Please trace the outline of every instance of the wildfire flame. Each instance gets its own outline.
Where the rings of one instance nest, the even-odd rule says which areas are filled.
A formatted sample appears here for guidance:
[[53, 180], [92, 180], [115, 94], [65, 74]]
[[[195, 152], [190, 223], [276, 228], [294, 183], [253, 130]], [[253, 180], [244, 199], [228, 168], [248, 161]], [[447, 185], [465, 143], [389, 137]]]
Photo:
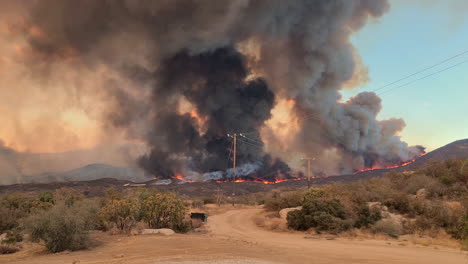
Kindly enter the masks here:
[[[217, 180], [214, 182], [219, 183], [224, 183], [231, 182], [235, 183], [250, 182], [265, 184], [275, 184], [288, 181], [295, 181], [302, 180], [305, 178], [299, 177], [298, 178], [280, 179], [275, 179], [272, 181], [265, 180], [261, 179], [247, 179], [249, 178], [241, 179], [237, 179], [233, 180], [229, 179], [221, 180]], [[359, 170], [353, 174], [379, 169], [389, 169], [407, 166], [426, 154], [427, 153], [421, 153], [415, 158], [411, 160], [395, 165], [388, 166], [382, 167], [378, 166], [378, 165], [370, 168], [366, 168]], [[176, 174], [176, 176], [172, 177], [172, 179], [176, 179], [187, 183], [192, 183], [197, 182], [197, 181], [186, 179], [180, 174]], [[327, 178], [330, 176], [326, 176], [323, 178]]]
[[218, 183], [231, 182], [237, 183], [244, 182], [252, 182], [266, 184], [274, 184], [283, 182], [290, 181], [302, 180], [304, 178], [293, 178], [289, 179], [275, 179], [274, 181], [260, 180], [242, 179], [237, 179], [233, 181], [229, 180], [220, 180], [214, 181]]
[[378, 169], [390, 169], [402, 167], [406, 166], [412, 163], [422, 156], [426, 155], [426, 153], [424, 152], [420, 154], [415, 158], [413, 159], [396, 165], [384, 166], [384, 167], [377, 165], [369, 168], [365, 168], [357, 171], [353, 174], [356, 174], [362, 172], [370, 171]]
[[184, 178], [181, 174], [177, 174], [177, 175], [171, 178], [176, 179], [183, 181], [184, 182], [190, 183], [197, 182], [195, 181], [189, 180]]

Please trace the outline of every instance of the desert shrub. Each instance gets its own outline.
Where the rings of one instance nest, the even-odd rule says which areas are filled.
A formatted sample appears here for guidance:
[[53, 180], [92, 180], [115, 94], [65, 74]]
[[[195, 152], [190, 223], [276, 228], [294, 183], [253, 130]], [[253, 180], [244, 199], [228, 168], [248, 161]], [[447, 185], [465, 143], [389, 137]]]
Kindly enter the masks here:
[[389, 220], [381, 220], [377, 222], [371, 227], [372, 232], [377, 233], [383, 233], [391, 237], [396, 238], [403, 234], [403, 230], [401, 225], [393, 221]]
[[52, 203], [53, 205], [54, 201], [54, 198], [52, 193], [48, 192], [44, 192], [40, 194], [39, 193], [38, 200], [45, 203]]
[[11, 254], [16, 252], [20, 250], [20, 248], [18, 246], [10, 244], [0, 244], [0, 254]]
[[302, 205], [302, 209], [289, 212], [287, 216], [288, 227], [297, 230], [307, 230], [310, 228], [314, 228], [318, 231], [327, 231], [340, 232], [349, 229], [352, 225], [351, 221], [346, 219], [346, 214], [345, 209], [339, 200], [334, 199], [330, 200], [323, 199], [323, 192], [321, 191], [312, 190], [304, 196], [304, 200]]
[[55, 204], [55, 200], [52, 193], [48, 192], [42, 192], [44, 193], [40, 193], [37, 198], [31, 201], [31, 210], [47, 210], [51, 208]]
[[303, 193], [299, 191], [292, 191], [284, 192], [274, 191], [271, 195], [271, 196], [265, 199], [265, 204], [264, 202], [265, 209], [272, 211], [278, 211], [285, 208], [288, 208], [300, 206], [302, 203], [303, 197]]
[[123, 232], [129, 232], [135, 226], [137, 222], [136, 220], [138, 216], [139, 212], [139, 208], [138, 204], [135, 200], [131, 199], [127, 199], [125, 200], [112, 200], [108, 201], [104, 207], [100, 209], [100, 214], [107, 228], [114, 227]]
[[187, 221], [185, 221], [187, 210], [182, 200], [178, 199], [174, 193], [158, 193], [143, 200], [141, 207], [143, 219], [148, 225], [151, 228], [168, 228], [172, 229], [177, 232], [184, 232], [188, 231], [190, 227], [190, 223]]
[[15, 244], [19, 242], [23, 241], [23, 239], [22, 230], [19, 228], [15, 228], [6, 232], [6, 239], [2, 241], [2, 243], [9, 244]]
[[196, 199], [198, 200], [193, 200], [191, 203], [191, 207], [194, 208], [203, 208], [204, 204], [203, 200], [200, 200]]
[[366, 204], [360, 204], [362, 205], [357, 206], [355, 210], [357, 215], [357, 218], [354, 224], [355, 227], [359, 228], [364, 227], [368, 227], [374, 224], [378, 221], [382, 219], [381, 211], [377, 208], [371, 208]]
[[427, 188], [426, 187], [437, 183], [437, 180], [431, 177], [427, 176], [423, 174], [411, 174], [413, 175], [408, 175], [406, 179], [402, 180], [401, 182], [403, 185], [400, 190], [401, 190], [405, 193], [410, 194], [416, 194], [418, 190], [423, 189]]
[[52, 252], [58, 252], [66, 250], [79, 250], [87, 247], [89, 241], [87, 232], [88, 228], [86, 224], [87, 212], [76, 206], [70, 206], [63, 204], [59, 204], [47, 211], [39, 211], [26, 218], [24, 222], [24, 226], [32, 241], [36, 242], [40, 241], [44, 241], [47, 249]]
[[202, 200], [203, 204], [214, 204], [216, 203], [216, 199], [215, 197], [207, 196], [208, 197], [204, 197], [200, 200]]
[[20, 211], [19, 209], [13, 209], [4, 207], [0, 207], [0, 234], [17, 227], [19, 219], [20, 219], [25, 216], [25, 213]]
[[15, 194], [3, 196], [0, 202], [0, 234], [13, 229], [18, 228], [18, 224], [20, 220], [26, 216], [30, 212], [31, 208], [31, 202], [25, 198], [19, 195]]
[[454, 238], [459, 239], [463, 241], [468, 241], [468, 215], [467, 215], [460, 217], [460, 218], [456, 224], [451, 228], [450, 227], [449, 232]]
[[383, 204], [388, 207], [391, 211], [395, 211], [404, 214], [409, 213], [413, 210], [411, 210], [410, 198], [406, 194], [402, 193], [394, 193], [392, 196], [383, 201]]
[[61, 188], [57, 190], [56, 190], [53, 195], [55, 197], [55, 201], [59, 202], [63, 202], [66, 206], [70, 207], [74, 205], [76, 201], [80, 201], [85, 197], [80, 192], [74, 189], [68, 188]]
[[117, 189], [117, 187], [113, 186], [108, 188], [107, 188], [104, 193], [105, 200], [119, 200], [123, 198], [123, 196], [122, 192]]

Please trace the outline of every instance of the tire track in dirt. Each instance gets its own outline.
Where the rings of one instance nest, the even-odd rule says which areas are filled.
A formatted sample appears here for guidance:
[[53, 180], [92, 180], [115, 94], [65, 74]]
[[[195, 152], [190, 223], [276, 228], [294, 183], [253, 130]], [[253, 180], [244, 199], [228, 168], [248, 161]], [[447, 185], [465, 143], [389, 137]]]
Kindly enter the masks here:
[[409, 263], [421, 263], [430, 264], [449, 263], [453, 264], [460, 263], [468, 264], [466, 253], [459, 250], [446, 248], [436, 249], [412, 245], [404, 246], [398, 245], [394, 241], [390, 246], [388, 241], [368, 240], [364, 241], [346, 240], [340, 240], [305, 239], [303, 233], [297, 232], [271, 232], [256, 226], [253, 221], [253, 217], [263, 209], [244, 209], [232, 210], [222, 214], [210, 217], [208, 227], [213, 236], [225, 239], [244, 242], [256, 247], [262, 248], [266, 247], [271, 249], [274, 253], [282, 253], [289, 263], [311, 263], [303, 261], [313, 261], [313, 263]]

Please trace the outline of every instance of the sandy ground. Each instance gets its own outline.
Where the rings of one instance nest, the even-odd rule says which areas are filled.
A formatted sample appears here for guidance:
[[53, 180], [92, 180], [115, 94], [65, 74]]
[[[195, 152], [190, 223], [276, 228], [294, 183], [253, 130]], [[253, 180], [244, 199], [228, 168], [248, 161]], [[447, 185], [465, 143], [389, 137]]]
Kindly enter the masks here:
[[64, 263], [85, 264], [95, 264], [114, 263], [125, 264], [154, 263], [209, 263], [232, 264], [236, 263], [259, 264], [288, 263], [407, 263], [449, 263], [453, 264], [462, 263], [468, 264], [468, 257], [466, 253], [456, 249], [426, 247], [400, 244], [396, 242], [367, 240], [363, 241], [344, 239], [335, 240], [315, 239], [306, 239], [304, 234], [298, 232], [286, 233], [272, 232], [259, 228], [253, 223], [252, 219], [261, 209], [251, 209], [232, 210], [209, 218], [208, 228], [210, 232], [206, 234], [191, 234], [168, 236], [110, 236], [106, 234], [93, 234], [101, 244], [90, 250], [55, 254], [47, 253], [42, 246], [38, 245], [25, 247], [21, 252], [11, 255], [0, 256], [0, 263], [37, 264], [60, 264]]

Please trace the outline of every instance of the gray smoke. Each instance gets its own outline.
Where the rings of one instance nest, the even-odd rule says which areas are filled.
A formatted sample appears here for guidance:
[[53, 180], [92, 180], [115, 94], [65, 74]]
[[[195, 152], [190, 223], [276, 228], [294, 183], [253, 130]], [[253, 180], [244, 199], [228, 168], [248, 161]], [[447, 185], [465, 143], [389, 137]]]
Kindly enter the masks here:
[[[381, 107], [380, 99], [373, 93], [361, 93], [346, 102], [340, 102], [340, 90], [350, 83], [358, 83], [366, 80], [366, 70], [361, 66], [359, 57], [349, 40], [351, 34], [363, 27], [369, 19], [378, 18], [390, 8], [387, 0], [305, 0], [301, 1], [265, 0], [214, 1], [202, 0], [142, 1], [47, 0], [30, 3], [26, 22], [41, 29], [43, 34], [26, 34], [30, 44], [37, 55], [32, 60], [50, 61], [65, 60], [71, 56], [78, 57], [79, 66], [91, 69], [106, 67], [113, 73], [101, 89], [110, 105], [105, 114], [110, 126], [125, 129], [128, 137], [145, 141], [152, 150], [139, 159], [139, 165], [158, 177], [168, 177], [187, 172], [203, 173], [226, 170], [228, 153], [231, 143], [225, 134], [237, 132], [248, 132], [259, 144], [239, 144], [239, 164], [263, 164], [255, 173], [268, 175], [272, 172], [289, 173], [289, 167], [277, 157], [289, 162], [292, 156], [317, 156], [317, 169], [329, 172], [349, 172], [368, 167], [393, 164], [416, 157], [422, 150], [417, 147], [410, 147], [397, 136], [406, 124], [400, 119], [377, 121], [376, 117]], [[299, 118], [299, 129], [288, 148], [278, 151], [275, 147], [281, 140], [273, 131], [262, 135], [261, 131], [271, 116], [271, 111], [280, 99], [292, 99], [296, 101], [293, 114]], [[43, 76], [48, 74], [48, 63], [42, 63], [34, 70]], [[262, 138], [268, 142], [269, 155], [262, 146]], [[334, 155], [333, 164], [326, 157], [331, 151]], [[187, 106], [191, 111], [180, 111]]]

